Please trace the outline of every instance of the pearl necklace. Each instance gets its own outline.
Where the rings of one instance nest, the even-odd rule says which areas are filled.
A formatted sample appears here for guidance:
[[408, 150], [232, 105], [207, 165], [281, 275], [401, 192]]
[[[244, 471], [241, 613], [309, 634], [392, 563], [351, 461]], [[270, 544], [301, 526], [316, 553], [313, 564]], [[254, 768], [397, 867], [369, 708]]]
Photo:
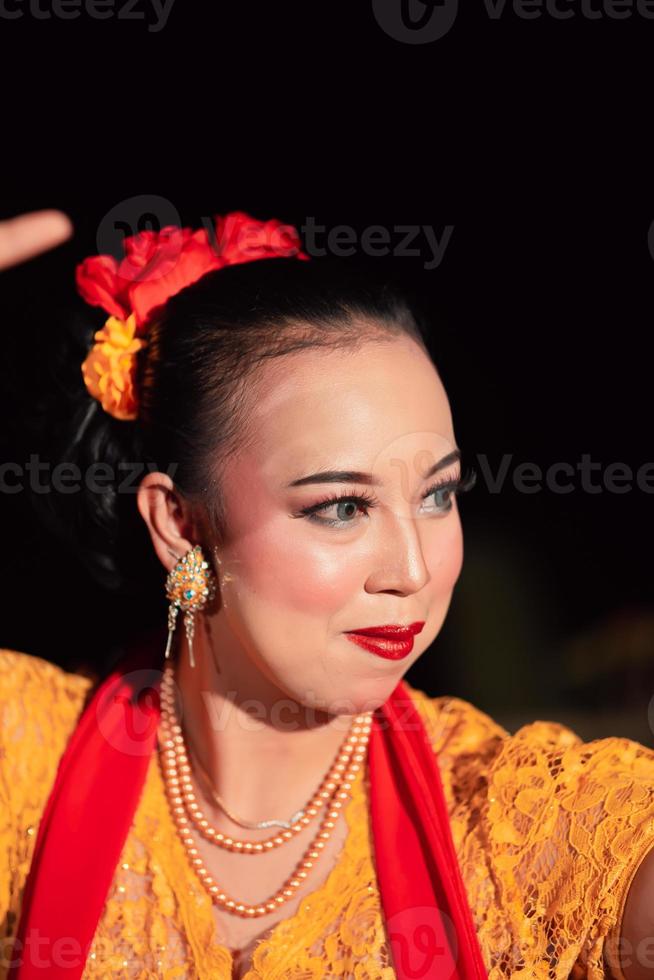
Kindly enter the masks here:
[[[336, 791], [341, 790], [350, 764], [357, 765], [350, 775], [350, 779], [359, 769], [358, 763], [353, 763], [353, 756], [360, 740], [346, 737], [344, 744], [325, 778], [307, 806], [299, 812], [300, 816], [291, 823], [288, 834], [273, 836], [267, 840], [255, 842], [238, 841], [215, 830], [210, 824], [197, 801], [189, 775], [193, 769], [189, 762], [181, 729], [176, 718], [172, 720], [169, 715], [176, 711], [167, 696], [167, 688], [162, 683], [162, 714], [169, 729], [173, 730], [173, 745], [179, 785], [174, 784], [191, 819], [202, 836], [218, 846], [233, 852], [258, 853], [280, 846], [291, 839], [313, 820], [324, 803], [330, 799]], [[351, 725], [349, 735], [361, 733], [366, 722], [366, 715], [359, 715]], [[164, 711], [169, 712], [168, 717], [164, 716]]]
[[[173, 686], [172, 664], [165, 664], [161, 685], [161, 720], [163, 737], [159, 757], [172, 814], [180, 837], [197, 875], [214, 903], [229, 912], [245, 918], [259, 917], [273, 911], [292, 898], [314, 867], [332, 833], [345, 802], [350, 796], [351, 785], [365, 758], [372, 722], [372, 711], [357, 715], [337, 759], [302, 817], [282, 834], [257, 842], [237, 840], [223, 834], [210, 825], [197, 802], [190, 778], [191, 769], [185, 749], [182, 729], [177, 717]], [[286, 882], [264, 903], [252, 905], [237, 902], [222, 890], [204, 865], [189, 829], [191, 821], [203, 836], [215, 844], [231, 851], [250, 855], [268, 852], [290, 840], [313, 819], [324, 801], [329, 805], [316, 835]]]

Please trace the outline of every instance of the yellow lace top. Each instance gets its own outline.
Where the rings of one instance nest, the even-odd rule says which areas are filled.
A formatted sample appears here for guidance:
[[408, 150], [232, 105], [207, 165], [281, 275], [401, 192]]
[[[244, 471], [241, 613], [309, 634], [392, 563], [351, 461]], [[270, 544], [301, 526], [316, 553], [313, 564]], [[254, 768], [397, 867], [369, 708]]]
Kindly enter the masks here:
[[[525, 978], [621, 978], [614, 950], [626, 894], [640, 860], [654, 843], [654, 750], [618, 736], [584, 743], [573, 731], [555, 722], [535, 721], [511, 735], [469, 702], [453, 697], [431, 697], [410, 687], [438, 756], [456, 848], [486, 967], [492, 980], [518, 975]], [[156, 751], [83, 974], [83, 978], [189, 978], [232, 980], [232, 956], [216, 935], [210, 900], [191, 867], [170, 818]], [[38, 824], [61, 757], [92, 681], [25, 653], [0, 649], [0, 978], [6, 975]], [[345, 813], [349, 831], [338, 861], [321, 887], [304, 897], [295, 913], [257, 943], [245, 980], [309, 980], [334, 976], [359, 980], [395, 980], [381, 912], [368, 819], [366, 774], [360, 771]]]

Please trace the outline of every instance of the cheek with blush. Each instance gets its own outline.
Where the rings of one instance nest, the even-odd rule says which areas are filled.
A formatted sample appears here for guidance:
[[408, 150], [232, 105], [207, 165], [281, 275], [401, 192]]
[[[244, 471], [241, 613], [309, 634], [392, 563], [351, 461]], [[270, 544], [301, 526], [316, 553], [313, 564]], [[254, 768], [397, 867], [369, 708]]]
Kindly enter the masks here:
[[227, 580], [238, 586], [238, 595], [261, 603], [277, 614], [299, 613], [303, 617], [324, 618], [344, 607], [350, 602], [357, 583], [351, 561], [351, 548], [336, 546], [338, 539], [335, 531], [333, 538], [312, 533], [305, 518], [290, 518], [287, 501], [283, 506], [262, 487], [257, 493], [250, 488], [258, 485], [256, 467], [252, 461], [246, 460], [231, 469], [225, 490], [229, 498], [229, 540], [221, 550], [221, 563]]
[[238, 545], [224, 555], [225, 565], [231, 564], [243, 588], [281, 610], [309, 616], [327, 617], [350, 604], [354, 591], [362, 585], [349, 551], [343, 548], [335, 548], [311, 535], [294, 535], [290, 533], [287, 518], [285, 524], [281, 520], [271, 520], [256, 533], [250, 533], [239, 540]]

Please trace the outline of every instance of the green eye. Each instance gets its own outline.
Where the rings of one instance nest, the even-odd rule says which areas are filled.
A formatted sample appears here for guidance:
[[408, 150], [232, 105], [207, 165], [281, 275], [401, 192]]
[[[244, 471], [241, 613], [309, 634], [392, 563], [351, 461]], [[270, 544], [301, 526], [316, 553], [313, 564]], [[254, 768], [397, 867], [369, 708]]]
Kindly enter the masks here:
[[[377, 499], [368, 494], [363, 493], [359, 495], [346, 494], [340, 495], [333, 495], [326, 499], [308, 507], [301, 509], [299, 516], [307, 517], [315, 523], [327, 526], [343, 528], [355, 524], [356, 520], [331, 519], [318, 516], [318, 514], [334, 506], [342, 504], [352, 504], [364, 509], [366, 513], [377, 505]], [[433, 484], [423, 495], [423, 500], [441, 491], [450, 493], [445, 505], [437, 506], [434, 512], [440, 514], [448, 513], [453, 507], [452, 496], [466, 491], [472, 488], [476, 482], [476, 471], [471, 467], [464, 477], [442, 479]]]

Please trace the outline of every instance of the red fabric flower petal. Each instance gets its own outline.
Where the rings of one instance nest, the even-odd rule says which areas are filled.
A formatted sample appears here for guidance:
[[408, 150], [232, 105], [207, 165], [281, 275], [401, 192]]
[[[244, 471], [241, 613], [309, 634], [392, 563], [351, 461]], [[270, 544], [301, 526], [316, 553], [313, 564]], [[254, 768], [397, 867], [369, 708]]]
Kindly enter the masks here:
[[224, 216], [215, 215], [217, 245], [220, 252], [228, 264], [233, 264], [271, 257], [297, 257], [303, 259], [310, 257], [301, 251], [299, 236], [295, 228], [276, 219], [261, 222], [253, 218], [245, 212], [235, 211]]
[[128, 298], [124, 290], [120, 286], [117, 274], [118, 263], [112, 256], [104, 255], [100, 255], [87, 258], [76, 267], [76, 287], [83, 299], [91, 305], [101, 307], [108, 313], [121, 319], [126, 319], [130, 311], [127, 306]]
[[[143, 269], [144, 277], [131, 283], [128, 288], [130, 305], [135, 314], [139, 325], [143, 325], [151, 314], [157, 310], [171, 297], [187, 286], [195, 282], [208, 272], [226, 265], [224, 259], [215, 253], [210, 244], [205, 230], [201, 229], [194, 233], [184, 236], [169, 236], [159, 245], [156, 255], [150, 255]], [[121, 276], [125, 267], [121, 262], [120, 272]]]

